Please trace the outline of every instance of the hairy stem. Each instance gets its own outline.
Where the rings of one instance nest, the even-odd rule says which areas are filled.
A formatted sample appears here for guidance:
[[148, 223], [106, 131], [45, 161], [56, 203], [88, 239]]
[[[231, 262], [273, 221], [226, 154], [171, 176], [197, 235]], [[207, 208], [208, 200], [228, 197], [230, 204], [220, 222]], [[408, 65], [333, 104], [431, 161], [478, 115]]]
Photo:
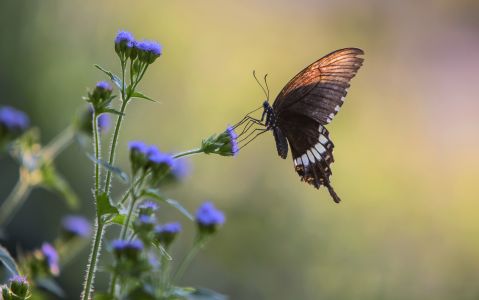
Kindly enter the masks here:
[[104, 232], [104, 225], [100, 217], [97, 218], [97, 223], [95, 227], [95, 232], [92, 249], [90, 253], [89, 262], [87, 268], [87, 272], [83, 290], [81, 296], [81, 300], [89, 300], [92, 298], [90, 297], [93, 287], [94, 276], [96, 271], [98, 258], [100, 253], [101, 245], [102, 240]]
[[94, 137], [95, 159], [96, 159], [95, 166], [95, 191], [94, 189], [95, 199], [96, 197], [97, 199], [100, 188], [100, 166], [98, 162], [99, 162], [101, 158], [100, 155], [100, 144], [99, 139], [98, 120], [98, 116], [95, 112], [93, 118], [93, 133]]
[[173, 158], [177, 159], [178, 158], [182, 157], [189, 156], [201, 153], [203, 153], [203, 150], [201, 148], [197, 148], [195, 149], [194, 149], [183, 152], [173, 155]]
[[196, 238], [196, 240], [194, 244], [186, 256], [180, 264], [174, 276], [173, 277], [173, 282], [176, 282], [181, 279], [184, 273], [200, 250], [201, 250], [206, 242], [207, 238], [207, 236], [203, 236], [201, 235]]

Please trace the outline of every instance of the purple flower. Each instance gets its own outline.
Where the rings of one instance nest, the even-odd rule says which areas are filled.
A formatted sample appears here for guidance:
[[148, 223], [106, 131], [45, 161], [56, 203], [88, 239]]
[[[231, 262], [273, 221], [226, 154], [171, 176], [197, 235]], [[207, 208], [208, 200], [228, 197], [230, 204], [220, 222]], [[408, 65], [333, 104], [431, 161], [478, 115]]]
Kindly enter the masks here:
[[152, 41], [145, 40], [137, 43], [135, 47], [138, 51], [138, 59], [143, 62], [145, 62], [149, 64], [153, 63], [158, 57], [162, 55], [162, 48], [160, 44], [154, 41]]
[[134, 37], [130, 32], [126, 31], [119, 31], [117, 35], [114, 40], [115, 44], [122, 44], [127, 45], [132, 42], [135, 41]]
[[83, 217], [81, 216], [70, 215], [63, 218], [62, 223], [63, 230], [69, 235], [73, 236], [74, 237], [83, 237], [85, 238], [89, 236], [91, 232], [91, 225], [89, 221]]
[[157, 203], [152, 201], [145, 201], [138, 206], [140, 216], [141, 215], [151, 215], [156, 211], [157, 211], [159, 207]]
[[177, 233], [181, 232], [182, 228], [181, 224], [178, 222], [171, 222], [173, 223], [168, 223], [161, 225], [157, 225], [155, 228], [155, 233], [159, 233], [159, 234], [163, 233], [174, 234], [179, 234]]
[[129, 150], [132, 151], [136, 151], [147, 154], [146, 153], [148, 148], [146, 144], [144, 142], [140, 141], [132, 141], [128, 143]]
[[28, 283], [26, 276], [16, 275], [9, 279], [10, 282], [24, 283]]
[[174, 160], [172, 156], [168, 154], [159, 152], [152, 155], [149, 155], [149, 161], [157, 165], [163, 165], [167, 166], [171, 168], [174, 164]]
[[238, 136], [234, 130], [231, 126], [228, 126], [226, 130], [227, 136], [228, 134], [229, 141], [228, 146], [230, 147], [226, 147], [230, 150], [231, 154], [231, 155], [236, 156], [239, 150], [238, 146], [237, 139]]
[[44, 257], [48, 267], [51, 274], [55, 276], [59, 274], [59, 258], [58, 254], [56, 250], [51, 244], [47, 243], [43, 243], [42, 246], [41, 251]]
[[196, 213], [196, 221], [198, 225], [201, 232], [208, 233], [213, 233], [219, 225], [221, 225], [225, 222], [225, 218], [224, 214], [220, 210], [216, 209], [212, 202], [204, 202], [198, 209]]
[[112, 87], [111, 86], [108, 82], [105, 81], [101, 81], [96, 84], [96, 88], [106, 90], [112, 91]]
[[114, 240], [111, 244], [111, 246], [115, 254], [118, 259], [124, 258], [134, 260], [136, 261], [144, 247], [143, 243], [139, 240], [134, 240], [130, 241], [124, 240]]
[[28, 128], [30, 122], [28, 116], [23, 112], [8, 106], [0, 107], [0, 126], [4, 127], [8, 130], [22, 131]]
[[173, 241], [179, 232], [181, 232], [182, 228], [181, 224], [177, 222], [172, 222], [174, 223], [169, 223], [162, 225], [157, 225], [154, 230], [155, 234], [156, 241], [161, 244], [165, 247], [168, 247]]

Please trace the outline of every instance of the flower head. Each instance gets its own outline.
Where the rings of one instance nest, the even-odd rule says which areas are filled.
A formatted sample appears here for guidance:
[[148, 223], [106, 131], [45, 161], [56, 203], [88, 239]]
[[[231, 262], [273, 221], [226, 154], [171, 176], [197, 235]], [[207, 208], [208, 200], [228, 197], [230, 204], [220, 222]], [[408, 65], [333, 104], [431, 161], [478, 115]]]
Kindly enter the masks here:
[[238, 137], [236, 133], [232, 127], [228, 126], [225, 131], [220, 134], [214, 135], [203, 141], [201, 148], [205, 154], [213, 153], [225, 156], [236, 156], [239, 150], [237, 139]]
[[[78, 130], [87, 135], [92, 135], [93, 129], [92, 121], [94, 114], [92, 105], [88, 105], [88, 108], [83, 111], [80, 116], [77, 122]], [[110, 114], [104, 113], [99, 116], [97, 120], [99, 131], [103, 133], [108, 131], [110, 127], [111, 123], [111, 119]]]
[[196, 213], [196, 221], [201, 232], [206, 233], [212, 233], [216, 230], [218, 226], [222, 225], [225, 221], [225, 217], [222, 211], [216, 209], [213, 203], [208, 201], [203, 203], [198, 209]]
[[144, 215], [140, 214], [133, 224], [135, 231], [140, 237], [143, 240], [147, 240], [148, 238], [149, 233], [151, 233], [156, 223], [156, 219], [154, 215]]
[[138, 207], [139, 211], [139, 215], [153, 215], [155, 211], [157, 211], [159, 207], [157, 203], [152, 201], [143, 201]]
[[46, 265], [47, 265], [49, 270], [52, 275], [57, 276], [59, 273], [59, 258], [58, 253], [54, 247], [51, 244], [47, 243], [43, 243], [42, 248], [41, 246], [41, 251], [44, 257]]
[[65, 236], [69, 238], [78, 237], [86, 238], [90, 235], [91, 231], [91, 225], [89, 221], [83, 217], [74, 215], [70, 215], [63, 218], [62, 223], [62, 228]]
[[0, 144], [3, 142], [8, 142], [18, 137], [29, 127], [30, 121], [27, 115], [23, 112], [8, 106], [0, 107]]
[[134, 174], [136, 174], [140, 169], [144, 169], [146, 168], [146, 164], [148, 160], [147, 157], [147, 151], [148, 147], [144, 142], [138, 141], [132, 141], [128, 143], [128, 147], [130, 152], [130, 161], [133, 175]]
[[156, 226], [154, 231], [156, 240], [165, 247], [168, 247], [173, 241], [177, 235], [181, 232], [182, 228], [181, 224], [177, 222], [172, 222], [174, 223], [169, 223], [161, 225]]
[[86, 101], [91, 103], [96, 113], [99, 114], [103, 112], [107, 109], [114, 97], [112, 94], [112, 88], [109, 83], [104, 81], [99, 81], [95, 86], [94, 91], [89, 92]]
[[135, 261], [137, 260], [141, 252], [144, 248], [144, 247], [143, 243], [139, 240], [134, 240], [130, 241], [124, 240], [114, 240], [111, 245], [117, 259], [127, 259]]
[[96, 88], [99, 89], [103, 90], [112, 91], [112, 87], [111, 86], [108, 82], [104, 81], [101, 81], [96, 84]]
[[119, 31], [114, 41], [116, 53], [121, 57], [119, 58], [124, 59], [124, 55], [129, 56], [131, 50], [134, 46], [135, 45], [135, 41], [134, 37], [130, 32], [126, 31]]
[[154, 41], [142, 40], [144, 41], [141, 41], [136, 44], [136, 48], [138, 49], [138, 59], [143, 62], [150, 64], [154, 62], [156, 59], [162, 55], [162, 48], [160, 44], [158, 42]]
[[28, 299], [30, 296], [30, 287], [28, 282], [25, 276], [16, 275], [9, 279], [9, 287], [2, 287], [2, 295], [4, 300], [19, 300]]
[[106, 132], [109, 130], [111, 123], [111, 118], [109, 114], [104, 113], [99, 116], [97, 121], [98, 123], [98, 127], [100, 132]]

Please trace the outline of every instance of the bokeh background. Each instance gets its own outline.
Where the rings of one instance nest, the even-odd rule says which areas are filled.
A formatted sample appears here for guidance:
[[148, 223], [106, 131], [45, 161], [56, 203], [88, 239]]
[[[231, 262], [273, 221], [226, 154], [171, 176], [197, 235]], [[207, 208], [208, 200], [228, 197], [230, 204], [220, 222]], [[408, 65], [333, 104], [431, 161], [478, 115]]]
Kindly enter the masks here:
[[[192, 210], [205, 199], [212, 199], [227, 215], [227, 224], [194, 263], [183, 283], [198, 286], [206, 286], [239, 299], [479, 299], [479, 253], [479, 100], [477, 95], [479, 60], [479, 2], [472, 0], [416, 1], [412, 0], [230, 1], [53, 1], [1, 0], [0, 5], [0, 103], [15, 106], [28, 112], [34, 124], [42, 129], [42, 140], [47, 142], [69, 124], [87, 89], [105, 77], [92, 66], [95, 62], [118, 72], [118, 62], [113, 50], [113, 39], [119, 29], [131, 30], [136, 37], [159, 40], [164, 47], [164, 55], [153, 65], [142, 85], [143, 92], [162, 101], [160, 105], [140, 101], [130, 105], [120, 142], [119, 165], [127, 169], [126, 143], [133, 138], [157, 144], [165, 151], [179, 151], [197, 146], [201, 139], [240, 119], [242, 115], [260, 104], [264, 97], [251, 75], [252, 69], [268, 74], [273, 95], [304, 66], [337, 48], [352, 46], [365, 49], [365, 64], [353, 82], [345, 105], [329, 128], [336, 146], [332, 182], [344, 202], [335, 205], [325, 190], [318, 191], [299, 181], [290, 158], [283, 160], [277, 157], [272, 135], [264, 135], [242, 151], [238, 157], [198, 156], [192, 160], [192, 173], [185, 183], [169, 190], [170, 195]], [[56, 237], [61, 216], [69, 210], [60, 198], [42, 190], [35, 190], [8, 230], [11, 236], [8, 244], [29, 249]], [[74, 145], [58, 158], [57, 167], [67, 177], [82, 200], [81, 213], [93, 216], [91, 193], [93, 167], [79, 147]], [[79, 294], [88, 252], [84, 250], [75, 262], [65, 267], [60, 283], [67, 290], [68, 299], [76, 299]], [[3, 156], [0, 160], [0, 197], [4, 199], [16, 181], [16, 164]], [[175, 253], [179, 257], [192, 241], [187, 233], [176, 246]], [[105, 288], [108, 274], [100, 273], [97, 289]], [[182, 218], [165, 209], [165, 219]], [[194, 226], [184, 223], [187, 231], [192, 232]], [[118, 195], [123, 186], [116, 181]]]

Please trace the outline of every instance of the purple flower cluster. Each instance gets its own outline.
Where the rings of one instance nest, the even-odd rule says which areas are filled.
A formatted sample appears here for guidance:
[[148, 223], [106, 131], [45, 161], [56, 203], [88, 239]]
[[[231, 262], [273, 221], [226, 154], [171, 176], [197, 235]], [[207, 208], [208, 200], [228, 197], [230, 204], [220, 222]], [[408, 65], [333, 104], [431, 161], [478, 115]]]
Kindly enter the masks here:
[[158, 210], [159, 207], [158, 204], [152, 201], [143, 201], [138, 207], [139, 211], [139, 215], [151, 215]]
[[128, 144], [130, 152], [130, 161], [132, 166], [132, 170], [134, 174], [141, 169], [145, 170], [150, 169], [152, 172], [153, 177], [160, 177], [172, 169], [175, 163], [175, 161], [171, 155], [166, 153], [160, 152], [156, 146], [152, 145], [147, 145], [140, 141], [133, 141]]
[[227, 136], [228, 134], [229, 141], [228, 146], [229, 144], [229, 148], [233, 156], [236, 156], [239, 150], [237, 140], [238, 136], [234, 130], [231, 126], [228, 126], [226, 130]]
[[62, 227], [64, 232], [70, 237], [79, 237], [86, 238], [90, 235], [91, 231], [91, 225], [89, 221], [83, 217], [74, 215], [71, 215], [64, 217], [62, 221]]
[[117, 35], [115, 39], [115, 50], [120, 57], [123, 61], [128, 57], [132, 60], [138, 58], [139, 61], [144, 63], [149, 64], [153, 63], [158, 57], [162, 55], [162, 46], [158, 42], [149, 40], [137, 41], [135, 39], [131, 33], [126, 31], [120, 31]]
[[23, 112], [8, 106], [0, 107], [0, 126], [5, 128], [6, 130], [19, 131], [23, 131], [27, 129], [30, 123], [28, 116]]
[[198, 225], [201, 232], [208, 233], [213, 233], [216, 229], [220, 225], [224, 224], [225, 220], [225, 216], [224, 216], [223, 212], [217, 209], [212, 202], [207, 201], [202, 204], [198, 209], [196, 213], [196, 221]]
[[44, 243], [41, 248], [41, 251], [51, 274], [55, 276], [59, 275], [59, 258], [58, 254], [56, 250], [52, 245], [48, 243]]
[[130, 240], [114, 240], [111, 244], [111, 246], [118, 260], [119, 259], [125, 259], [134, 261], [138, 260], [140, 254], [144, 247], [143, 243], [139, 240], [135, 239], [135, 240], [128, 241]]
[[104, 81], [101, 81], [96, 84], [96, 88], [109, 91], [112, 91], [112, 87], [111, 86], [108, 82]]

